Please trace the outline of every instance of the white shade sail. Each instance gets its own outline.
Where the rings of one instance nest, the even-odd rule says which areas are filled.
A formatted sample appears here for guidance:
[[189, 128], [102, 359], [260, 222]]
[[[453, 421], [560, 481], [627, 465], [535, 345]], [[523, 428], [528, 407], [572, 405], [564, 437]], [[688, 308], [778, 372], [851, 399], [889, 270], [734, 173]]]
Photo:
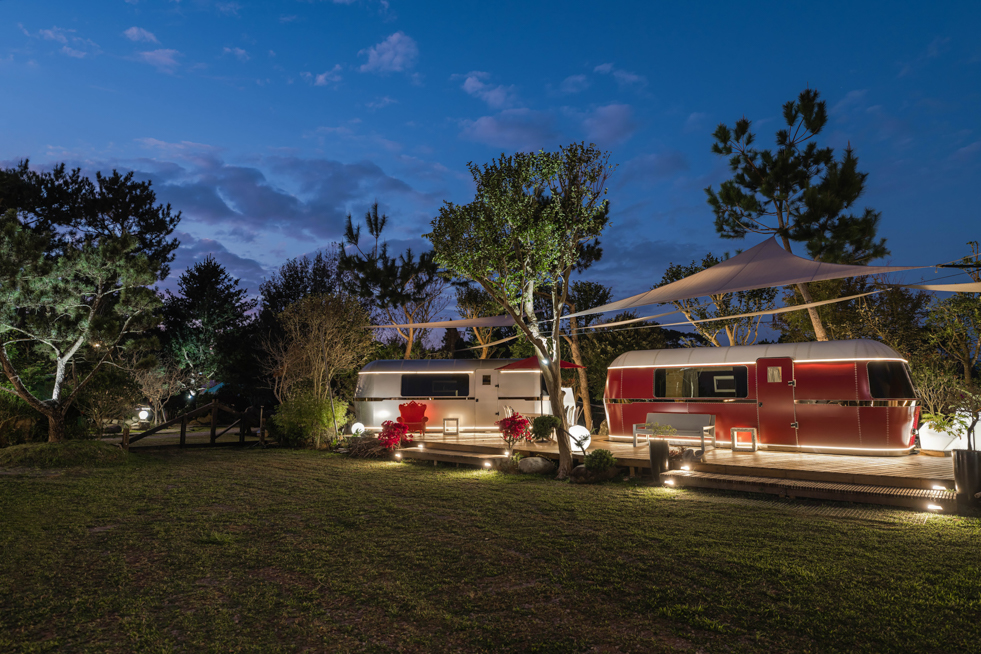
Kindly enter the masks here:
[[967, 283], [931, 284], [899, 285], [905, 288], [933, 291], [948, 292], [971, 292], [976, 293], [981, 292], [981, 283], [975, 282]]
[[690, 276], [658, 288], [602, 306], [563, 316], [567, 318], [613, 311], [623, 311], [638, 307], [712, 295], [803, 283], [924, 268], [930, 266], [869, 266], [822, 263], [796, 256], [779, 246], [774, 236], [765, 242], [707, 269]]

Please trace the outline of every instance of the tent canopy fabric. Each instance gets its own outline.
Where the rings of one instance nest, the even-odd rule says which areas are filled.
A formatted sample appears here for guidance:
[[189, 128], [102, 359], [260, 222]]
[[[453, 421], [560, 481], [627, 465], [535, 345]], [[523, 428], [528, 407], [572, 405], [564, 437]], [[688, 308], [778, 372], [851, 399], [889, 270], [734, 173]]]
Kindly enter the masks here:
[[949, 292], [969, 292], [976, 293], [981, 292], [981, 283], [975, 282], [967, 283], [935, 284], [925, 284], [897, 285], [907, 288], [932, 291]]
[[509, 327], [515, 324], [513, 318], [509, 315], [502, 315], [500, 316], [482, 317], [470, 319], [463, 319], [421, 323], [392, 324], [388, 325], [373, 325], [369, 328], [379, 329], [394, 328], [408, 328], [417, 329], [440, 328], [496, 327]]
[[[539, 359], [535, 356], [533, 356], [510, 363], [497, 369], [498, 370], [536, 370], [540, 368]], [[561, 369], [567, 369], [584, 368], [584, 366], [580, 366], [576, 364], [561, 360], [560, 365]]]
[[930, 266], [869, 266], [822, 263], [796, 256], [780, 247], [774, 236], [765, 242], [707, 269], [690, 276], [658, 288], [602, 306], [562, 316], [568, 318], [613, 311], [623, 311], [638, 307], [700, 297], [764, 288], [866, 275], [872, 275], [924, 268]]

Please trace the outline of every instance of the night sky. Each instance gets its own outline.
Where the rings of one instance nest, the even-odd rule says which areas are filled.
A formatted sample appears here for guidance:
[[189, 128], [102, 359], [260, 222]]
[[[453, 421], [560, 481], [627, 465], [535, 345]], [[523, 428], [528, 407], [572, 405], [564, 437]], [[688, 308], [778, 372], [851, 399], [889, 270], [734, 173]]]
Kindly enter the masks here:
[[[391, 218], [388, 236], [394, 249], [427, 247], [422, 238], [442, 201], [468, 202], [474, 190], [465, 166], [519, 150], [550, 149], [582, 139], [608, 149], [618, 167], [610, 182], [611, 223], [603, 238], [605, 256], [586, 277], [613, 286], [616, 298], [648, 290], [668, 264], [755, 245], [763, 239], [720, 241], [702, 189], [728, 178], [725, 161], [710, 153], [714, 126], [746, 116], [754, 121], [760, 145], [770, 146], [781, 123], [780, 106], [808, 86], [820, 90], [831, 116], [819, 143], [841, 148], [850, 142], [870, 180], [861, 204], [883, 211], [881, 231], [893, 253], [879, 264], [907, 265], [943, 263], [969, 253], [965, 241], [981, 238], [976, 198], [981, 162], [981, 3], [867, 3], [736, 3], [454, 2], [130, 0], [70, 1], [0, 0], [0, 162], [9, 166], [26, 157], [39, 168], [63, 161], [91, 172], [119, 168], [153, 181], [159, 199], [184, 213], [177, 235], [182, 242], [167, 288], [185, 267], [211, 253], [251, 290], [287, 259], [339, 241], [347, 213], [361, 217], [375, 199]], [[906, 274], [907, 280], [934, 280], [949, 274], [930, 270]]]

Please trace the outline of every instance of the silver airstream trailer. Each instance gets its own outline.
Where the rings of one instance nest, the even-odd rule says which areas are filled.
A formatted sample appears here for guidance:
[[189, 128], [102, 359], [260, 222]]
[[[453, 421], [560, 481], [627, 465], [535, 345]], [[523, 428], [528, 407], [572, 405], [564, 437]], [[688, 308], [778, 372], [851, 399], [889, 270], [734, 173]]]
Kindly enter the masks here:
[[[370, 362], [360, 371], [354, 401], [355, 418], [370, 431], [380, 430], [384, 421], [397, 419], [400, 414], [399, 405], [412, 401], [426, 405], [427, 431], [440, 433], [444, 430], [444, 419], [451, 419], [447, 426], [451, 431], [455, 425], [460, 433], [495, 432], [499, 429], [495, 424], [504, 414], [506, 406], [528, 418], [551, 413], [550, 402], [538, 369], [502, 370], [497, 369], [519, 361], [514, 359], [495, 359], [473, 360], [456, 359], [452, 360], [381, 360]], [[564, 388], [566, 410], [574, 406], [572, 389]]]

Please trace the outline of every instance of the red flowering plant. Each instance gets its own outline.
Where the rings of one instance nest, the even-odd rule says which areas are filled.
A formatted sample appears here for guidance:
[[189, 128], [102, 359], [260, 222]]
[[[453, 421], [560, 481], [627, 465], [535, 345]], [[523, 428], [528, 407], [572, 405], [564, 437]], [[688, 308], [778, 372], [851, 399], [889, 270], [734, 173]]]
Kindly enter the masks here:
[[382, 423], [382, 429], [378, 437], [379, 443], [389, 450], [395, 449], [404, 445], [412, 442], [412, 438], [409, 434], [406, 425], [392, 421], [386, 421]]
[[530, 421], [518, 413], [514, 413], [513, 415], [495, 422], [495, 424], [499, 427], [502, 437], [510, 450], [517, 441], [529, 441], [533, 438], [530, 429]]

